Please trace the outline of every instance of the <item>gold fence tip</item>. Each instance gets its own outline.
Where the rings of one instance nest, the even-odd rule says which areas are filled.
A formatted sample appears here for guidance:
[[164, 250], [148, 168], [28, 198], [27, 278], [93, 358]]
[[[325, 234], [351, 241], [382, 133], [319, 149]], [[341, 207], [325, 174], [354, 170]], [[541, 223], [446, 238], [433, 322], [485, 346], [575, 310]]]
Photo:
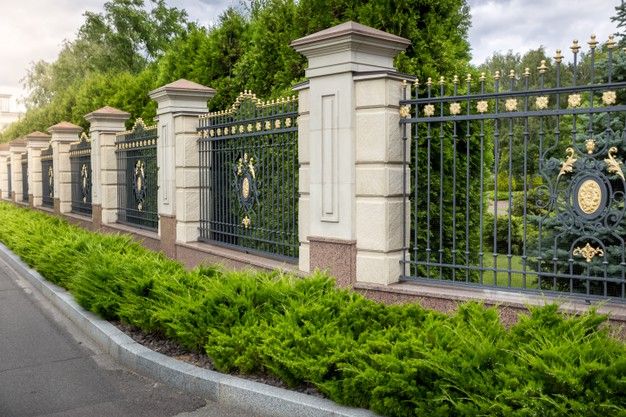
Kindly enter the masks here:
[[547, 68], [546, 64], [546, 60], [541, 60], [540, 62], [540, 66], [536, 68], [538, 69], [540, 74], [544, 74], [546, 72]]
[[570, 48], [574, 54], [577, 54], [581, 47], [580, 46], [578, 43], [578, 40], [575, 39], [570, 47]]
[[469, 82], [471, 82], [472, 78], [471, 74], [469, 73], [467, 73], [466, 81]]
[[556, 52], [555, 56], [553, 57], [556, 63], [560, 64], [563, 58], [563, 57], [562, 53], [560, 49], [557, 49]]
[[607, 49], [613, 49], [616, 47], [616, 43], [614, 39], [614, 35], [609, 35], [606, 44]]
[[[432, 78], [430, 77], [429, 76], [426, 83], [429, 88], [432, 84]], [[626, 52], [626, 48], [624, 48], [625, 50]]]
[[401, 81], [403, 82], [402, 83], [403, 87], [406, 87], [407, 83], [407, 80], [405, 79]]
[[440, 76], [439, 84], [442, 85], [446, 84], [445, 83], [445, 79], [444, 76]]
[[597, 39], [596, 41], [596, 36], [595, 34], [591, 34], [590, 38], [591, 39], [587, 42], [588, 44], [592, 50], [595, 49], [598, 43]]
[[494, 78], [495, 80], [499, 80], [500, 78], [500, 71], [496, 70], [495, 73]]
[[459, 80], [457, 75], [454, 75], [453, 80], [453, 84], [457, 85], [455, 84], [457, 84]]
[[420, 79], [416, 78], [413, 83], [414, 87], [417, 87], [415, 88], [419, 87], [420, 83], [419, 84], [419, 80]]
[[483, 82], [485, 81], [486, 77], [485, 72], [481, 72], [481, 74], [479, 78], [480, 81]]
[[529, 77], [530, 75], [530, 68], [526, 67], [523, 74], [525, 77]]
[[509, 72], [509, 77], [510, 79], [514, 79], [516, 76], [514, 68], [513, 70], [512, 68]]

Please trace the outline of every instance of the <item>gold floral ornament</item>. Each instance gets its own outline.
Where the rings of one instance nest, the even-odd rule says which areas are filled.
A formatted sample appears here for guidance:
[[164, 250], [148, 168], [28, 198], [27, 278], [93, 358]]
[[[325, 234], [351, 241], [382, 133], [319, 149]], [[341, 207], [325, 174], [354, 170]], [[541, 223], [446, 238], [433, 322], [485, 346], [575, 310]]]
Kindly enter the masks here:
[[244, 127], [245, 126], [241, 125], [239, 127], [239, 133], [244, 133]]
[[568, 147], [566, 150], [566, 155], [567, 153], [568, 157], [561, 165], [561, 169], [557, 177], [557, 180], [564, 174], [573, 172], [573, 167], [574, 163], [578, 160], [574, 157], [575, 153], [574, 149], [572, 147]]
[[270, 121], [266, 121], [265, 124], [265, 130], [269, 130], [271, 129], [271, 125]]
[[252, 124], [249, 123], [247, 126], [247, 132], [251, 132], [253, 131], [253, 127]]
[[581, 95], [579, 94], [572, 94], [568, 96], [568, 106], [572, 108], [573, 108], [577, 107], [581, 105]]
[[232, 126], [231, 129], [231, 133], [234, 134], [236, 133], [236, 126]]
[[460, 103], [456, 102], [450, 103], [449, 110], [452, 115], [456, 115], [460, 114], [461, 110], [461, 106]]
[[602, 201], [603, 194], [599, 183], [593, 179], [588, 179], [582, 183], [578, 190], [577, 195], [578, 205], [584, 214], [591, 215], [597, 212], [600, 208]]
[[262, 126], [260, 122], [257, 122], [255, 128], [256, 126], [256, 131], [260, 131], [262, 128]]
[[592, 138], [590, 138], [585, 141], [585, 146], [588, 154], [592, 155], [596, 147], [596, 143], [594, 139]]
[[616, 101], [616, 95], [615, 91], [604, 91], [602, 95], [602, 101], [606, 106], [611, 105], [615, 103]]
[[614, 156], [617, 152], [617, 147], [613, 146], [608, 150], [608, 157], [603, 161], [606, 163], [608, 172], [614, 174], [618, 175], [624, 181], [626, 181], [624, 174], [621, 167], [622, 163], [620, 160], [616, 160]]
[[485, 100], [480, 100], [482, 101], [478, 101], [476, 105], [476, 108], [479, 113], [483, 113], [487, 112], [488, 108], [488, 102]]
[[275, 119], [275, 128], [277, 129], [281, 127], [281, 122], [278, 118], [276, 121]]
[[517, 109], [517, 99], [512, 98], [505, 100], [505, 109], [510, 112], [518, 110]]
[[601, 248], [597, 247], [598, 248], [594, 248], [588, 243], [583, 247], [579, 247], [575, 248], [573, 252], [572, 251], [573, 256], [583, 257], [588, 263], [596, 256], [604, 257], [604, 252]]
[[218, 128], [217, 131], [217, 136], [221, 136], [222, 132], [221, 128]]
[[430, 104], [428, 104], [424, 106], [424, 111], [423, 109], [424, 114], [426, 117], [430, 117], [434, 115], [435, 111], [435, 109], [434, 105]]
[[212, 129], [209, 131], [209, 136], [212, 137], [216, 136], [215, 135], [215, 131], [216, 130]]
[[401, 106], [399, 110], [399, 114], [401, 118], [405, 119], [410, 117], [410, 107], [405, 105], [406, 106]]
[[247, 214], [245, 215], [241, 223], [246, 229], [250, 227], [251, 223], [251, 221]]
[[549, 101], [549, 100], [548, 96], [540, 96], [535, 98], [535, 105], [537, 109], [541, 110], [542, 109], [546, 109], [548, 105]]
[[292, 120], [291, 118], [287, 118], [285, 121], [285, 127], [289, 128], [289, 126], [290, 128], [292, 124]]

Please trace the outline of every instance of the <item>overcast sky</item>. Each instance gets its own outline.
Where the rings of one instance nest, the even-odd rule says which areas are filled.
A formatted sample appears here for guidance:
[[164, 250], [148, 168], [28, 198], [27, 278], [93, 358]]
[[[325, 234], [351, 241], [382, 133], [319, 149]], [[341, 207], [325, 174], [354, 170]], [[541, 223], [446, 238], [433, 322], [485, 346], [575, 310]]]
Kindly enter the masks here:
[[[604, 42], [616, 29], [610, 18], [615, 12], [614, 7], [622, 0], [468, 0], [471, 8], [472, 24], [469, 35], [473, 58], [472, 63], [481, 63], [495, 51], [505, 52], [510, 49], [520, 53], [544, 45], [551, 56], [557, 48], [561, 48], [566, 56], [572, 40], [576, 38], [585, 47], [590, 34], [595, 33], [599, 41]], [[0, 0], [0, 92], [23, 95], [19, 82], [24, 76], [29, 63], [42, 59], [49, 61], [54, 60], [65, 39], [72, 39], [83, 21], [83, 14], [86, 10], [101, 11], [105, 0], [22, 0], [16, 1]], [[238, 4], [238, 0], [167, 0], [167, 4], [186, 9], [190, 18], [204, 25], [211, 25], [227, 6]]]

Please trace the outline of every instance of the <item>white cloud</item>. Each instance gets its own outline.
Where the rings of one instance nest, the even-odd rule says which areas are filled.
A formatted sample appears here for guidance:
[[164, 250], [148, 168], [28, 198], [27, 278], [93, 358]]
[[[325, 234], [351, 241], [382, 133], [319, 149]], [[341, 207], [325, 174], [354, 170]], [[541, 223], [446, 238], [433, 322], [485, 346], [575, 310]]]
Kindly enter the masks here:
[[608, 36], [616, 31], [615, 25], [609, 18], [615, 14], [615, 7], [619, 1], [599, 0], [553, 0], [549, 1], [535, 0], [470, 0], [472, 23], [469, 36], [473, 56], [472, 63], [480, 64], [494, 52], [505, 52], [509, 50], [520, 54], [543, 45], [549, 55], [553, 55], [557, 48], [568, 58], [569, 47], [574, 39], [578, 39], [580, 44], [586, 49], [586, 42], [592, 34], [596, 34], [598, 41], [603, 42], [607, 40]]

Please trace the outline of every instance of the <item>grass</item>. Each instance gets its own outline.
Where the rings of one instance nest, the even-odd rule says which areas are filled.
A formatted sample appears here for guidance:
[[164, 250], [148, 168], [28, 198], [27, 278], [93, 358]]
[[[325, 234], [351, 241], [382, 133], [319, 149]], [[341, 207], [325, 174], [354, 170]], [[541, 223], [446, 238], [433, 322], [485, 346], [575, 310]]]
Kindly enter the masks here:
[[455, 417], [486, 416], [541, 417], [574, 416], [626, 416], [626, 346], [610, 334], [605, 317], [593, 311], [577, 316], [561, 316], [556, 305], [534, 308], [509, 329], [502, 326], [497, 309], [466, 302], [454, 313], [444, 314], [412, 304], [388, 306], [368, 300], [352, 291], [337, 289], [330, 277], [317, 273], [304, 280], [275, 272], [226, 271], [209, 265], [186, 271], [181, 264], [144, 248], [126, 236], [91, 233], [44, 214], [0, 203], [0, 240], [46, 278], [70, 290], [81, 305], [105, 318], [119, 320], [149, 332], [159, 333], [193, 350], [206, 352], [218, 369], [225, 372], [272, 374], [292, 386], [310, 383], [332, 400], [351, 406], [367, 408], [388, 417], [415, 416]]

